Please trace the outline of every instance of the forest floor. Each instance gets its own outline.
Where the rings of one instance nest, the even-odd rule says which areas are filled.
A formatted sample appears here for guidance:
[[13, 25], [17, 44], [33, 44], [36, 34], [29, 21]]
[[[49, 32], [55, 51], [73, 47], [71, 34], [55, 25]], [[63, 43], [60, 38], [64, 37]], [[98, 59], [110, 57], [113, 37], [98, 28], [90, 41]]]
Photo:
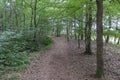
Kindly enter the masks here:
[[[53, 39], [54, 43], [51, 48], [47, 49], [49, 50], [42, 51], [41, 50], [40, 55], [37, 56], [37, 59], [35, 59], [32, 61], [31, 61], [29, 66], [25, 71], [21, 72], [22, 76], [19, 80], [98, 80], [94, 77], [96, 66], [96, 56], [95, 54], [91, 55], [85, 55], [81, 54], [84, 52], [84, 45], [83, 41], [81, 44], [81, 48], [79, 50], [77, 47], [77, 42], [74, 40], [72, 40], [68, 42], [63, 38], [59, 37], [60, 38], [54, 37]], [[110, 50], [113, 50], [113, 47], [107, 47], [105, 48], [107, 52], [106, 51], [105, 58], [105, 62], [107, 62], [106, 67], [108, 67], [105, 69], [110, 69], [105, 71], [108, 72], [106, 76], [110, 78], [112, 79], [110, 80], [120, 80], [120, 75], [118, 75], [120, 72], [120, 55], [116, 54], [113, 55], [113, 53], [120, 49], [120, 48], [119, 48], [115, 46], [114, 50], [113, 52]], [[92, 48], [94, 54], [96, 51], [96, 47], [93, 42]], [[109, 45], [104, 45], [107, 46], [111, 46]], [[119, 62], [116, 63], [116, 61], [117, 61]], [[112, 72], [109, 71], [112, 70]], [[115, 75], [113, 74], [116, 73]], [[109, 61], [108, 63], [107, 61]], [[115, 61], [115, 64], [114, 62]], [[114, 65], [116, 66], [113, 66]]]

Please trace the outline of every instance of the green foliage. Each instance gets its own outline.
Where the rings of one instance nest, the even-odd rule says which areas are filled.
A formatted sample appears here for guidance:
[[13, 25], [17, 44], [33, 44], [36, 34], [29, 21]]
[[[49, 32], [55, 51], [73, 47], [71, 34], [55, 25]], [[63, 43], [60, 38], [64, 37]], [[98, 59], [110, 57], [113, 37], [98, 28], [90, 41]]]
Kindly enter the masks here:
[[39, 46], [38, 43], [34, 40], [28, 40], [28, 41], [25, 47], [27, 48], [25, 49], [29, 52], [31, 52], [39, 50]]
[[41, 44], [45, 46], [46, 46], [52, 43], [52, 39], [50, 37], [44, 36], [41, 40]]
[[[24, 66], [25, 68], [29, 62], [30, 61], [28, 55], [29, 57], [29, 53], [35, 51], [39, 50], [40, 47], [39, 46], [36, 40], [32, 39], [27, 37], [22, 34], [8, 31], [4, 31], [6, 32], [1, 33], [0, 42], [0, 70], [4, 70], [8, 68], [10, 69], [10, 67], [13, 68]], [[47, 37], [48, 36], [45, 36], [41, 37], [40, 41], [40, 45], [44, 45], [41, 47], [49, 45], [51, 42], [52, 44], [52, 42], [51, 38]]]
[[104, 30], [104, 35], [107, 36], [111, 36], [116, 38], [120, 38], [120, 33], [116, 30], [106, 30], [105, 32]]
[[1, 42], [0, 47], [0, 62], [1, 66], [0, 64], [0, 70], [4, 70], [4, 68], [9, 67], [17, 67], [18, 66], [27, 64], [29, 61], [29, 59], [27, 55], [28, 55], [26, 51], [25, 53], [25, 47], [26, 49], [25, 45], [28, 43], [25, 41], [21, 40], [22, 36], [17, 36], [20, 34], [16, 34], [13, 32], [4, 32], [1, 34], [0, 41], [1, 39], [0, 44]]

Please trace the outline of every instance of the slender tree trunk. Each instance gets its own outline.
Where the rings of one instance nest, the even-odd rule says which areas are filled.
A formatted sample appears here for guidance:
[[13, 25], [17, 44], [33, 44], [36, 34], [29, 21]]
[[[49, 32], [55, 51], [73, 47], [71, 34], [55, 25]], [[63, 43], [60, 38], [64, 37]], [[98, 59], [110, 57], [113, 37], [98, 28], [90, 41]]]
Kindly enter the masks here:
[[[84, 13], [82, 9], [82, 14], [81, 21], [82, 19], [81, 23], [80, 27], [81, 26], [82, 33], [81, 31], [81, 36], [80, 36], [82, 41], [83, 39], [84, 41], [84, 31], [83, 33], [84, 26], [84, 22], [83, 24], [84, 18]], [[79, 22], [80, 24], [80, 21]]]
[[74, 26], [73, 24], [74, 30], [74, 38], [77, 39], [77, 35], [76, 28], [76, 18], [74, 14], [74, 21], [73, 22]]
[[120, 42], [120, 37], [117, 42], [117, 46]]
[[37, 10], [37, 0], [35, 0], [34, 5], [34, 18], [33, 16], [34, 20], [34, 26], [35, 30], [34, 34], [34, 38], [36, 38], [37, 32], [37, 20], [36, 22], [37, 18], [36, 20]]
[[[19, 26], [18, 15], [15, 9], [13, 9], [15, 14], [15, 23], [16, 27], [20, 27]], [[16, 28], [16, 29], [17, 29], [18, 28]]]
[[86, 10], [85, 21], [86, 21], [85, 24], [85, 52], [84, 52], [86, 55], [87, 51], [86, 53], [87, 50], [87, 46], [88, 48], [87, 44], [88, 46], [87, 39], [87, 33], [88, 21], [88, 14], [87, 3], [86, 5]]
[[[33, 27], [33, 22], [34, 10], [32, 6], [31, 5], [31, 18], [30, 23], [30, 27]], [[31, 4], [32, 5], [32, 1]]]
[[[116, 30], [118, 30], [119, 22], [119, 18], [117, 18], [116, 25]], [[118, 38], [117, 45], [120, 43], [120, 38]], [[119, 31], [119, 33], [120, 33], [120, 32]]]
[[67, 31], [67, 41], [69, 41], [69, 18], [67, 21], [66, 33]]
[[[111, 29], [112, 23], [111, 18], [111, 14], [109, 17], [109, 29]], [[107, 34], [106, 43], [109, 43], [109, 37], [110, 39], [109, 34], [108, 36]]]
[[80, 31], [81, 27], [83, 27], [83, 23], [81, 21], [81, 24], [79, 20], [79, 25], [80, 23], [79, 27], [78, 36], [78, 48], [80, 48], [80, 38], [81, 36], [80, 37], [81, 32]]
[[78, 39], [77, 37], [78, 41], [78, 48], [80, 48], [80, 33], [78, 33]]
[[10, 26], [9, 24], [11, 30], [13, 26], [13, 21], [12, 12], [13, 14], [12, 7], [12, 0], [9, 0], [10, 4], [10, 13], [9, 17], [10, 15], [9, 20], [9, 22]]
[[56, 32], [56, 36], [59, 37], [60, 37], [61, 29], [60, 30], [61, 25], [60, 27], [61, 21], [60, 19], [57, 19]]
[[[20, 29], [17, 27], [21, 26], [19, 24], [20, 21], [19, 20], [19, 10], [15, 8], [12, 10], [14, 10], [15, 16], [15, 24], [17, 28], [15, 29], [18, 30]], [[17, 3], [16, 2], [16, 4], [17, 4]]]
[[[0, 24], [0, 32], [4, 30], [4, 24], [3, 20], [2, 20]], [[0, 17], [0, 19], [2, 19], [4, 18], [3, 13], [4, 12], [1, 12]]]
[[5, 7], [4, 14], [5, 21], [4, 19], [4, 30], [6, 30], [7, 24], [9, 20], [6, 20], [7, 13], [6, 9], [6, 5]]
[[98, 78], [102, 78], [102, 77], [104, 74], [104, 68], [103, 55], [103, 24], [102, 20], [103, 14], [103, 0], [96, 0], [97, 8], [97, 57], [96, 55], [97, 59], [97, 63], [96, 76]]
[[37, 13], [37, 0], [35, 0], [34, 5], [34, 26], [36, 29], [37, 25], [36, 17]]
[[24, 12], [23, 14], [24, 22], [24, 26], [26, 26], [26, 16]]
[[88, 6], [87, 4], [88, 7], [86, 13], [86, 23], [85, 36], [85, 50], [84, 54], [92, 55], [90, 54], [92, 54], [91, 47], [91, 35], [92, 21], [92, 8], [91, 4], [92, 0], [90, 0]]
[[72, 29], [73, 25], [72, 27], [73, 23], [72, 25], [72, 21], [73, 20], [69, 19], [69, 38], [72, 39], [74, 34], [73, 34]]
[[59, 37], [60, 37], [59, 29], [57, 25], [56, 27], [56, 36]]

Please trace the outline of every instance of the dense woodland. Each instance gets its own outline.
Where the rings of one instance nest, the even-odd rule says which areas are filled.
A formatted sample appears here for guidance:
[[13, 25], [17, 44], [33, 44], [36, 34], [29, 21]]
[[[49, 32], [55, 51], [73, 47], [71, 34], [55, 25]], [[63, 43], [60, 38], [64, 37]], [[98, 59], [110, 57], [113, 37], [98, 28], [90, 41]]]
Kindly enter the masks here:
[[[103, 57], [104, 51], [104, 44], [111, 44], [119, 46], [120, 44], [120, 1], [118, 0], [65, 0], [0, 0], [0, 73], [4, 73], [13, 70], [17, 70], [27, 68], [28, 65], [30, 61], [29, 56], [34, 53], [33, 52], [42, 50], [46, 49], [52, 45], [54, 43], [52, 39], [52, 36], [61, 37], [65, 37], [68, 42], [72, 39], [76, 39], [78, 48], [82, 47], [81, 46], [81, 41], [84, 41], [85, 45], [85, 50], [83, 54], [87, 55], [91, 55], [96, 54], [97, 61], [96, 62], [97, 66], [96, 67], [96, 75], [94, 75], [98, 78], [102, 78], [104, 75], [104, 61]], [[92, 48], [91, 46], [92, 42], [96, 42], [97, 47], [96, 49], [96, 53], [93, 53]], [[4, 79], [7, 80], [9, 79]]]

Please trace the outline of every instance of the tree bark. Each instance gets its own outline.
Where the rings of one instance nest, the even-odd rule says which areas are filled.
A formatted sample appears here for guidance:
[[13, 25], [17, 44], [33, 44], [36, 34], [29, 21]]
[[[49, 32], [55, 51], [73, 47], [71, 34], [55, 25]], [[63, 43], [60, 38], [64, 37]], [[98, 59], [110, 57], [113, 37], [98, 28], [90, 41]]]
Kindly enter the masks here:
[[[86, 9], [87, 9], [86, 12], [86, 22], [85, 35], [85, 50], [84, 54], [91, 55], [92, 54], [91, 47], [91, 35], [92, 21], [92, 8], [91, 4], [92, 0], [90, 0], [88, 5], [86, 5]], [[88, 7], [89, 8], [87, 8], [87, 7]]]
[[67, 41], [69, 41], [69, 18], [67, 21], [66, 33], [67, 31]]
[[[111, 18], [111, 14], [109, 17], [109, 31], [111, 29], [112, 23]], [[109, 43], [109, 37], [110, 39], [109, 35], [107, 35], [106, 42], [107, 43]]]
[[96, 76], [98, 78], [102, 78], [102, 77], [104, 74], [104, 68], [103, 55], [103, 20], [102, 22], [103, 14], [103, 0], [96, 0], [97, 8], [97, 57], [96, 55], [97, 59], [97, 63]]
[[73, 21], [74, 33], [74, 37], [77, 41], [77, 35], [76, 24], [76, 16], [74, 14], [74, 19], [73, 20], [75, 21]]
[[34, 18], [33, 16], [34, 20], [34, 26], [35, 30], [34, 37], [35, 39], [37, 34], [36, 35], [37, 32], [37, 28], [36, 30], [37, 26], [37, 20], [36, 22], [37, 18], [36, 20], [37, 10], [37, 0], [35, 0], [34, 5]]
[[9, 0], [10, 6], [10, 12], [9, 17], [10, 15], [9, 20], [9, 22], [10, 26], [9, 24], [11, 30], [13, 26], [13, 17], [12, 12], [13, 14], [12, 7], [12, 0]]

